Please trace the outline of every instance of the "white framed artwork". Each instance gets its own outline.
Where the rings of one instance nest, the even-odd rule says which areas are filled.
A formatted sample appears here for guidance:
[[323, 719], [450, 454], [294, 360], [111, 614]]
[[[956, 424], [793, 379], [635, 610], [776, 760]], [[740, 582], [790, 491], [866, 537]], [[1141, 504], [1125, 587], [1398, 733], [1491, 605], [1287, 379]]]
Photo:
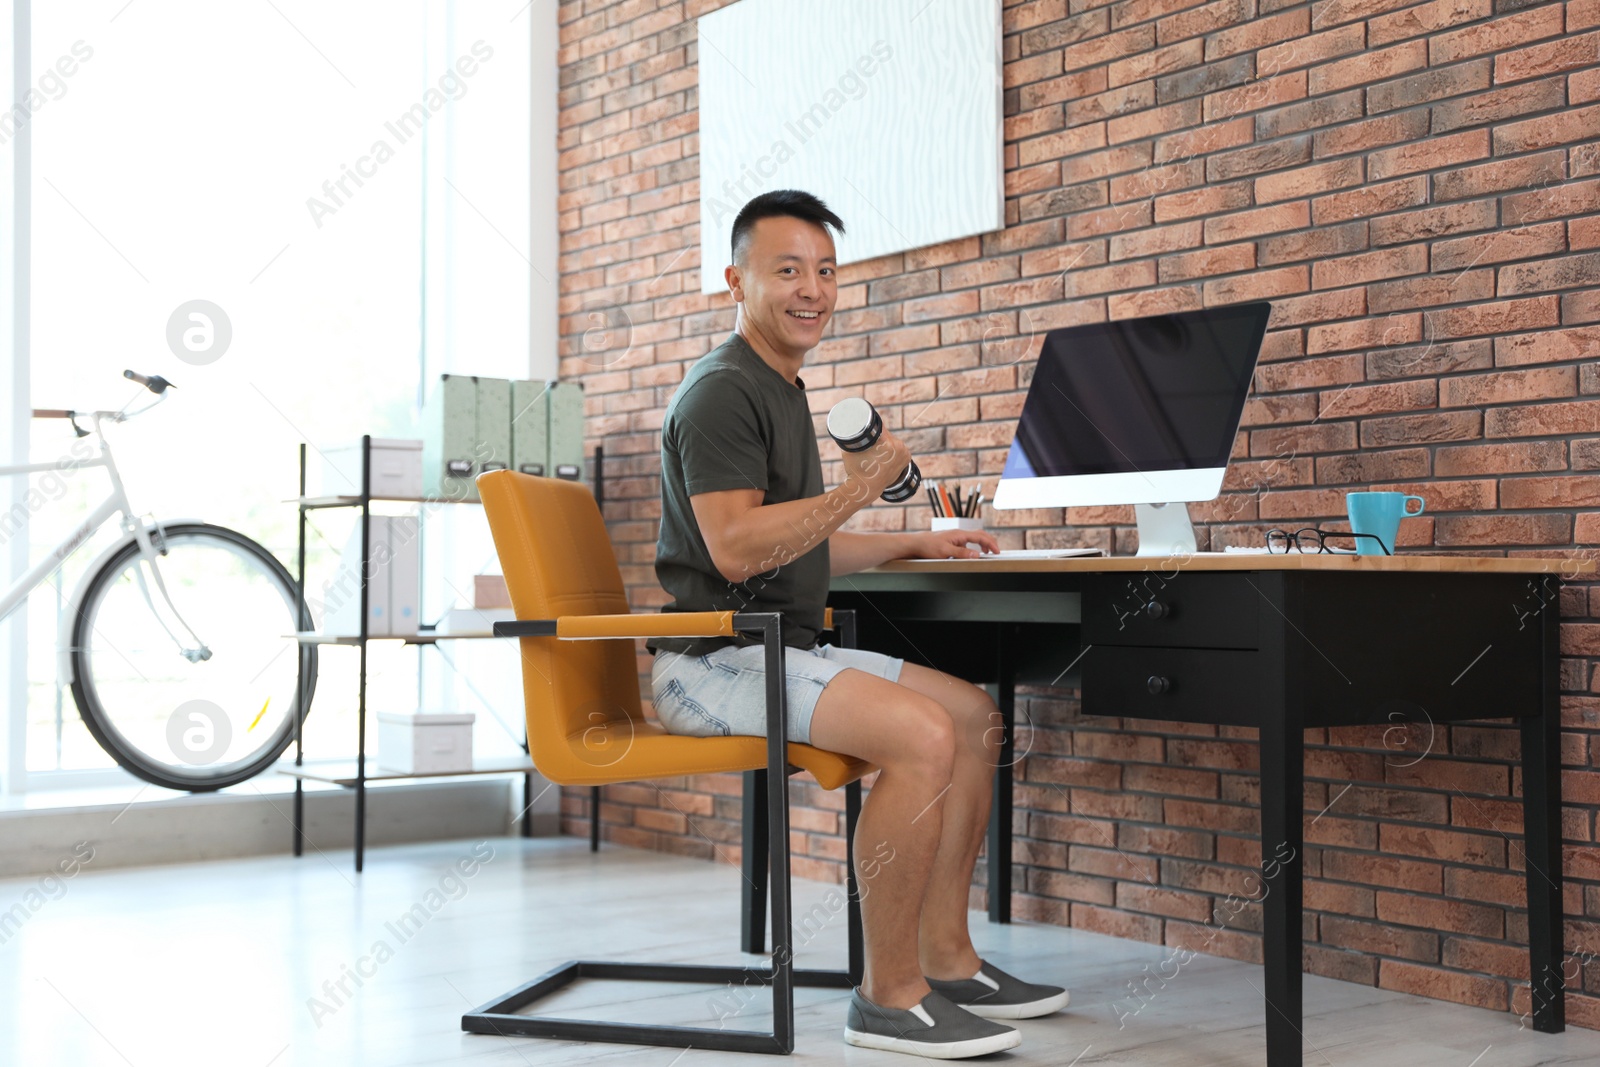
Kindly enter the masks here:
[[1004, 227], [1001, 0], [742, 0], [698, 19], [699, 124], [702, 293], [724, 292], [733, 221], [742, 205], [758, 193], [781, 188], [804, 189], [822, 198], [844, 221], [847, 231], [838, 241], [840, 263], [856, 262]]

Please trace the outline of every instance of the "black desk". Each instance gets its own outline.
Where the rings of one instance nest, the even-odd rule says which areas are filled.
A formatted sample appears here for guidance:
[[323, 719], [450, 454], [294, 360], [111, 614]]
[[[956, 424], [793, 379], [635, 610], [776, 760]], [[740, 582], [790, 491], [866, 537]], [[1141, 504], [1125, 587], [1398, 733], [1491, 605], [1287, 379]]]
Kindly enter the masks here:
[[858, 611], [858, 644], [995, 686], [1007, 728], [988, 847], [991, 919], [1009, 922], [1013, 689], [1018, 684], [1081, 686], [1083, 714], [1254, 727], [1260, 731], [1267, 1061], [1271, 1067], [1302, 1064], [1302, 983], [1303, 729], [1360, 724], [1393, 725], [1395, 715], [1436, 722], [1515, 717], [1521, 725], [1529, 940], [1534, 996], [1533, 1027], [1544, 1032], [1563, 1031], [1558, 674], [1558, 580], [1594, 572], [1590, 563], [1488, 558], [1290, 556], [1222, 556], [918, 563], [901, 562], [833, 580], [829, 604]]

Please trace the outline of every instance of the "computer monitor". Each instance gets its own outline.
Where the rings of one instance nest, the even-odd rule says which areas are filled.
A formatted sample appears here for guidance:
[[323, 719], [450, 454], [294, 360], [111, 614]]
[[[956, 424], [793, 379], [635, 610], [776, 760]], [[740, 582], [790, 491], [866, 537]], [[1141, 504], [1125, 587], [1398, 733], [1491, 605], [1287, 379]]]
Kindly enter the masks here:
[[1162, 509], [1167, 504], [1214, 499], [1219, 494], [1271, 310], [1267, 302], [1250, 303], [1059, 329], [1047, 334], [992, 506], [1003, 509], [1135, 504], [1140, 526], [1140, 555], [1195, 548], [1186, 508]]

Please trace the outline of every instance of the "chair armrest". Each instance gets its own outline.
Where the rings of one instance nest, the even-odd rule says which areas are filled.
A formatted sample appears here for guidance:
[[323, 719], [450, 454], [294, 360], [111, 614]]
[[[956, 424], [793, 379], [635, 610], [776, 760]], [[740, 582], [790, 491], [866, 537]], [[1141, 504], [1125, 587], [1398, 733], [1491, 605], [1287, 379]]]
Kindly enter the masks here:
[[495, 637], [524, 637], [555, 636], [556, 620], [520, 620], [507, 622], [495, 622], [492, 626], [492, 631]]
[[566, 640], [625, 639], [668, 637], [730, 636], [735, 635], [734, 612], [641, 613], [565, 616], [552, 620], [524, 620], [496, 623], [494, 629], [496, 636], [553, 636]]
[[564, 616], [556, 619], [556, 636], [565, 640], [673, 637], [734, 636], [734, 611], [717, 612], [678, 612]]
[[[577, 616], [565, 616], [552, 620], [523, 620], [494, 623], [493, 634], [498, 637], [554, 636], [566, 640], [615, 639], [632, 639], [666, 637], [732, 636], [737, 632], [759, 630], [767, 616], [759, 613], [726, 612], [642, 613]], [[824, 630], [835, 629], [834, 608], [825, 608]], [[842, 616], [853, 617], [853, 611], [840, 611]]]

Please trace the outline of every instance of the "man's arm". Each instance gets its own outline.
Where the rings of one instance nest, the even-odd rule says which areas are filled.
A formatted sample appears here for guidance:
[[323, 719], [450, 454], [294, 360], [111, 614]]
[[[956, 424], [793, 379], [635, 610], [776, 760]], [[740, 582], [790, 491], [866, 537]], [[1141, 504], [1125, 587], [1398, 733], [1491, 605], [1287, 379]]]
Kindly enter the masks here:
[[690, 504], [714, 565], [725, 579], [736, 584], [801, 557], [834, 535], [843, 523], [881, 494], [910, 460], [909, 450], [887, 431], [872, 449], [844, 456], [845, 483], [819, 496], [765, 505], [761, 489], [731, 489], [691, 495]]
[[[886, 431], [874, 449], [843, 456], [845, 483], [817, 497], [764, 505], [761, 489], [735, 489], [696, 494], [689, 500], [714, 565], [725, 579], [736, 584], [796, 560], [827, 540], [830, 546], [830, 573], [837, 576], [867, 569], [896, 558], [970, 558], [998, 550], [998, 544], [987, 531], [948, 531], [909, 533], [840, 533], [839, 528], [855, 513], [875, 500], [903, 469], [911, 457], [902, 442]], [[978, 550], [966, 548], [968, 541], [983, 546]]]
[[725, 579], [736, 584], [796, 560], [834, 535], [837, 528], [871, 499], [867, 488], [858, 482], [848, 481], [820, 496], [762, 506], [761, 490], [741, 489], [701, 493], [689, 499], [714, 565]]
[[833, 576], [845, 575], [872, 568], [890, 560], [916, 556], [915, 535], [891, 532], [877, 533], [858, 533], [839, 531], [830, 536], [830, 571]]
[[[960, 531], [859, 533], [840, 531], [830, 537], [830, 572], [834, 577], [872, 568], [890, 560], [906, 558], [920, 559], [975, 558], [986, 552], [999, 552], [998, 543], [988, 531]], [[968, 542], [983, 546], [976, 550], [967, 547]]]

